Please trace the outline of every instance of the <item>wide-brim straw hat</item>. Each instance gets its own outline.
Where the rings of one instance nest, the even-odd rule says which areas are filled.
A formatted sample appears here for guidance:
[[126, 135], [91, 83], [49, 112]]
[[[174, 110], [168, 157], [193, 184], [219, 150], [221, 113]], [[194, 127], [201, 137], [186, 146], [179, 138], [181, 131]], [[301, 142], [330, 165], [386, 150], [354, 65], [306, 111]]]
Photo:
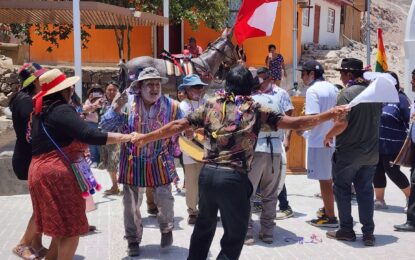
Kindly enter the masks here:
[[71, 77], [67, 78], [64, 73], [63, 73], [58, 69], [53, 69], [46, 72], [39, 77], [40, 87], [41, 85], [41, 91], [32, 98], [35, 100], [35, 113], [40, 113], [42, 107], [43, 101], [43, 97], [49, 95], [56, 93], [72, 86], [77, 83], [80, 79], [80, 77], [76, 76]]

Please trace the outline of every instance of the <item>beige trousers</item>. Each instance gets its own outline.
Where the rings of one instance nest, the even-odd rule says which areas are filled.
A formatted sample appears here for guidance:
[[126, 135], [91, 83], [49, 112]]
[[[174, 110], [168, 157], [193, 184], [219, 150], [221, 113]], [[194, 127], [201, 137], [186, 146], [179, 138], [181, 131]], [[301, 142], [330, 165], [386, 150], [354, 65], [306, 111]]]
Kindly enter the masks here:
[[200, 172], [204, 164], [200, 163], [194, 163], [192, 164], [184, 164], [185, 172], [185, 186], [186, 190], [185, 194], [186, 198], [186, 203], [188, 210], [188, 214], [191, 215], [198, 215], [199, 212], [197, 207], [199, 198], [198, 189], [198, 183]]

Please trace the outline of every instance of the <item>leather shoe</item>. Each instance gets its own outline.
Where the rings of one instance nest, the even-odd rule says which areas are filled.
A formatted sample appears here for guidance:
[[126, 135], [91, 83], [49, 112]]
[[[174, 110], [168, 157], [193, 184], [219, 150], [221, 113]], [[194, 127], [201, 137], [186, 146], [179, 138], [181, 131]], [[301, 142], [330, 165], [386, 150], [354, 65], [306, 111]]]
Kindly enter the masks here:
[[406, 222], [406, 223], [399, 225], [394, 225], [394, 227], [396, 231], [411, 232], [415, 232], [415, 226], [410, 222]]
[[356, 240], [356, 236], [354, 232], [355, 231], [345, 231], [342, 229], [340, 229], [336, 231], [328, 231], [326, 234], [327, 237], [332, 239], [348, 241], [354, 241]]

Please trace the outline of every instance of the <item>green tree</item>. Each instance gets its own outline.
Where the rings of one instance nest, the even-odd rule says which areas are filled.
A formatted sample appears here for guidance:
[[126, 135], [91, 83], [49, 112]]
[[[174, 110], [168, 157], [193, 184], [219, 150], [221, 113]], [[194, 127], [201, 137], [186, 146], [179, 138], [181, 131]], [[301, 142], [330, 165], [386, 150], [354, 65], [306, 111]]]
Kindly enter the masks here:
[[[200, 21], [204, 21], [208, 27], [217, 30], [224, 29], [229, 12], [228, 1], [224, 0], [169, 0], [170, 23], [179, 23], [185, 20], [189, 22], [193, 30], [197, 30]], [[30, 31], [33, 27], [34, 34], [38, 35], [45, 41], [51, 43], [47, 50], [50, 53], [54, 47], [59, 48], [59, 41], [67, 39], [72, 31], [72, 25], [58, 24], [47, 25], [37, 24], [12, 24], [0, 26], [0, 30], [5, 34], [9, 34], [21, 39], [23, 43], [32, 44], [33, 42]], [[152, 13], [162, 15], [163, 4], [163, 0], [98, 0], [97, 2], [105, 3]], [[124, 58], [123, 52], [124, 40], [124, 35], [127, 31], [128, 59], [130, 59], [130, 35], [132, 28], [127, 26], [113, 27], [119, 51], [119, 55], [120, 59]], [[82, 47], [86, 49], [89, 41], [90, 34], [86, 31], [91, 26], [82, 26], [81, 31]], [[80, 0], [84, 2], [89, 0]]]

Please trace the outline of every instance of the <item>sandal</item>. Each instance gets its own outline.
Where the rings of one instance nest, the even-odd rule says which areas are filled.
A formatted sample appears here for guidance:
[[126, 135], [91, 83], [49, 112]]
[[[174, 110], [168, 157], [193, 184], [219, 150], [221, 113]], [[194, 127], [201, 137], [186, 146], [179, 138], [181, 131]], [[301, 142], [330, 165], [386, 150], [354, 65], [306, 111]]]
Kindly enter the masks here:
[[47, 254], [48, 253], [48, 249], [42, 246], [41, 248], [37, 250], [33, 248], [32, 248], [35, 253], [35, 255], [37, 255], [39, 259], [40, 259], [44, 258]]
[[32, 251], [31, 247], [27, 246], [23, 244], [19, 244], [12, 250], [14, 254], [15, 254], [23, 259], [28, 260], [40, 260], [40, 258]]

